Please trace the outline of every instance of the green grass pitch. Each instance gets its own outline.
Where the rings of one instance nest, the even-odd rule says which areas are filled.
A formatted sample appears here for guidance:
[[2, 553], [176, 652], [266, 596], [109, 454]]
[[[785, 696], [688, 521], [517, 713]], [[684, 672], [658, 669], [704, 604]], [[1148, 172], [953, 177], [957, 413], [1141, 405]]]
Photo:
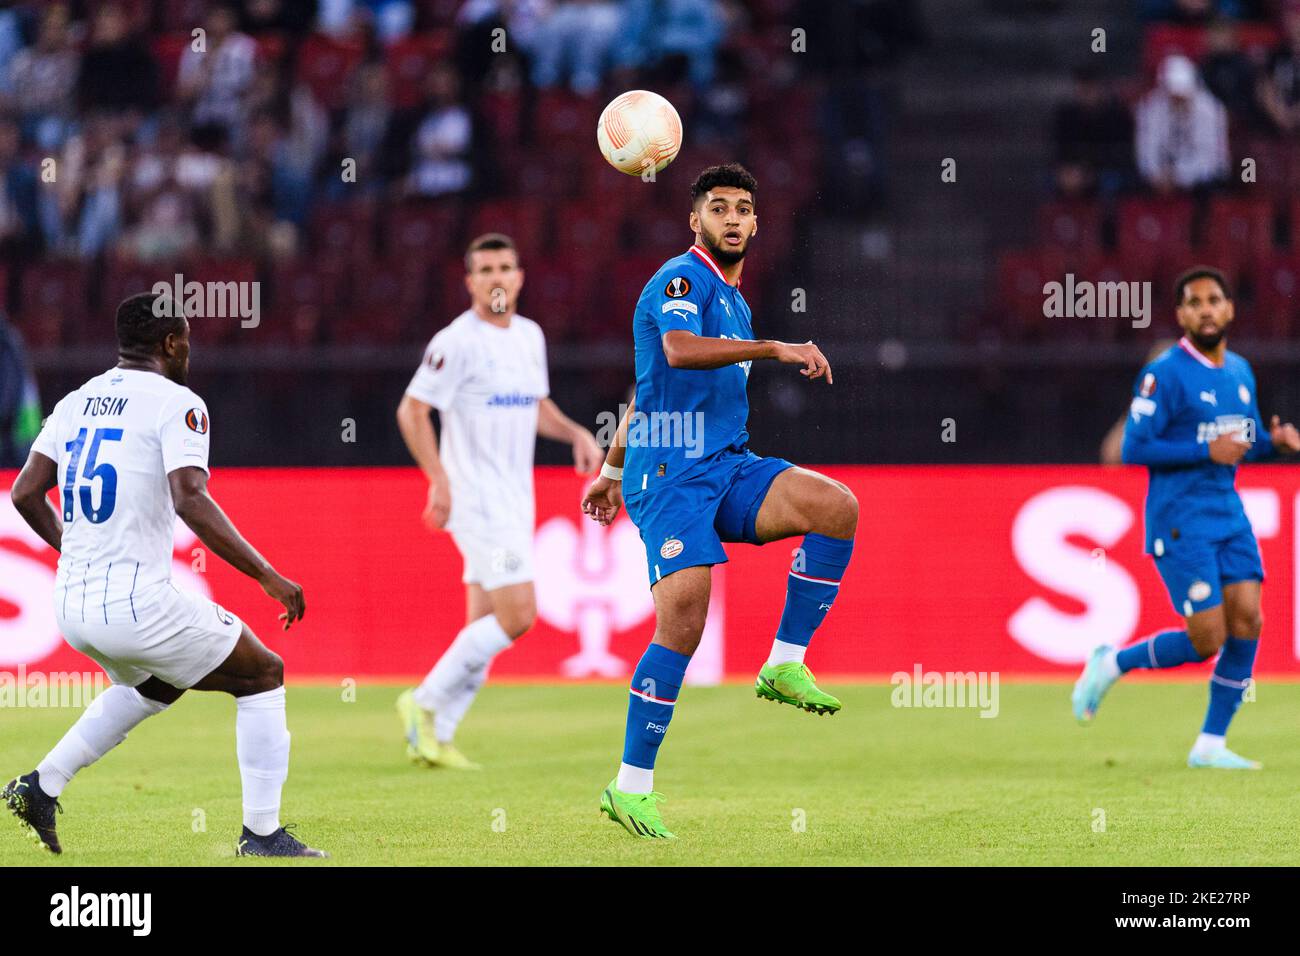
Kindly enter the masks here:
[[[686, 689], [659, 759], [657, 787], [669, 797], [662, 810], [678, 841], [639, 841], [598, 814], [598, 794], [614, 773], [621, 748], [626, 691], [622, 685], [490, 684], [471, 711], [457, 743], [487, 768], [479, 773], [421, 769], [407, 763], [393, 707], [395, 686], [361, 685], [349, 703], [338, 686], [289, 686], [292, 760], [282, 819], [299, 823], [302, 837], [333, 854], [331, 861], [250, 861], [232, 855], [240, 814], [232, 700], [194, 692], [136, 730], [123, 746], [80, 775], [65, 792], [59, 826], [66, 853], [58, 858], [37, 851], [11, 820], [0, 818], [0, 865], [626, 865], [647, 864], [714, 865], [1297, 865], [1294, 814], [1300, 767], [1294, 732], [1300, 685], [1264, 683], [1236, 719], [1233, 748], [1266, 764], [1262, 772], [1189, 771], [1183, 763], [1203, 713], [1207, 690], [1202, 683], [1129, 683], [1114, 688], [1093, 727], [1080, 728], [1070, 719], [1068, 684], [1002, 683], [999, 716], [982, 719], [974, 709], [894, 709], [888, 684], [827, 685], [846, 705], [835, 717], [817, 717], [756, 699], [750, 686]], [[9, 710], [0, 725], [4, 777], [29, 770], [76, 716], [73, 710]]]

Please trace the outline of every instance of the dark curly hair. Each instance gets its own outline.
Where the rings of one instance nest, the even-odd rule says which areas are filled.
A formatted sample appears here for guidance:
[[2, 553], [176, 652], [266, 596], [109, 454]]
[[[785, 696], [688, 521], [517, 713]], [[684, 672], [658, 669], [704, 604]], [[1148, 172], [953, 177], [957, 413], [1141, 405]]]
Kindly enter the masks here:
[[703, 170], [691, 185], [691, 200], [693, 206], [712, 189], [719, 187], [732, 187], [746, 190], [751, 194], [751, 199], [756, 198], [757, 182], [753, 175], [739, 163], [734, 162], [723, 165], [712, 166]]
[[1191, 283], [1200, 279], [1211, 279], [1217, 283], [1225, 299], [1232, 300], [1232, 292], [1228, 280], [1220, 270], [1207, 266], [1197, 266], [1183, 273], [1174, 282], [1174, 302], [1176, 306], [1182, 304], [1186, 287]]
[[122, 301], [116, 312], [116, 333], [120, 350], [150, 354], [157, 352], [168, 334], [179, 334], [183, 331], [185, 320], [179, 309], [173, 309], [171, 297], [152, 292], [135, 294]]

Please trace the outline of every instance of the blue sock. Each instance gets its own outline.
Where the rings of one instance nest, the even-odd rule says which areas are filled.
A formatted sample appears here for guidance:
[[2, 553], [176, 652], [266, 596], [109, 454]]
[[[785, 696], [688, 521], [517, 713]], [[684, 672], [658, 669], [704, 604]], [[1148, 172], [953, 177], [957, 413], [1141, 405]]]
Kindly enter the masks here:
[[666, 732], [690, 657], [657, 644], [651, 643], [635, 669], [631, 683], [623, 759], [625, 764], [648, 770], [653, 769], [658, 749]]
[[1201, 661], [1202, 657], [1198, 654], [1186, 631], [1168, 631], [1118, 651], [1116, 661], [1121, 673], [1137, 668], [1154, 669], [1163, 669]]
[[1225, 737], [1228, 726], [1240, 704], [1247, 681], [1251, 677], [1258, 639], [1243, 639], [1229, 636], [1223, 647], [1209, 682], [1209, 702], [1202, 733]]
[[776, 639], [786, 643], [807, 647], [816, 629], [820, 626], [838, 593], [840, 582], [853, 552], [853, 540], [832, 538], [816, 533], [808, 533], [796, 555], [787, 580], [787, 596]]

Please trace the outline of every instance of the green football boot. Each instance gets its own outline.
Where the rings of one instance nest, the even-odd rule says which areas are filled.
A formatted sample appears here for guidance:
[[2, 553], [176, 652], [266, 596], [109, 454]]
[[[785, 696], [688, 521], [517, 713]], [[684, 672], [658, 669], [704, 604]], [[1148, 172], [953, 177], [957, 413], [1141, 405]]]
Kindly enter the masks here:
[[413, 690], [409, 689], [401, 694], [395, 703], [407, 742], [407, 756], [414, 763], [428, 765], [437, 764], [441, 755], [440, 748], [435, 735], [433, 714], [419, 706], [413, 696]]
[[625, 793], [616, 789], [617, 777], [602, 792], [600, 810], [635, 836], [646, 839], [676, 839], [675, 835], [666, 829], [658, 810], [657, 803], [666, 798], [659, 792], [639, 794]]
[[788, 703], [814, 714], [834, 714], [841, 709], [841, 702], [836, 698], [820, 690], [815, 684], [815, 677], [806, 665], [800, 662], [787, 662], [779, 664], [764, 664], [755, 683], [756, 696], [781, 703]]

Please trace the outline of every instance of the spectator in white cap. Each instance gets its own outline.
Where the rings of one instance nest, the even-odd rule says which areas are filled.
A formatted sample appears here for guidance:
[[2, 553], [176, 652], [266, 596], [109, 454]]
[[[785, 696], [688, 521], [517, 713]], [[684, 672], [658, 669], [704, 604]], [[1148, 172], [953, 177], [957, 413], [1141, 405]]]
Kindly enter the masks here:
[[1142, 178], [1159, 193], [1200, 189], [1224, 180], [1229, 173], [1228, 125], [1226, 109], [1202, 84], [1195, 64], [1183, 55], [1170, 55], [1161, 63], [1157, 86], [1139, 102], [1136, 112], [1136, 162]]

